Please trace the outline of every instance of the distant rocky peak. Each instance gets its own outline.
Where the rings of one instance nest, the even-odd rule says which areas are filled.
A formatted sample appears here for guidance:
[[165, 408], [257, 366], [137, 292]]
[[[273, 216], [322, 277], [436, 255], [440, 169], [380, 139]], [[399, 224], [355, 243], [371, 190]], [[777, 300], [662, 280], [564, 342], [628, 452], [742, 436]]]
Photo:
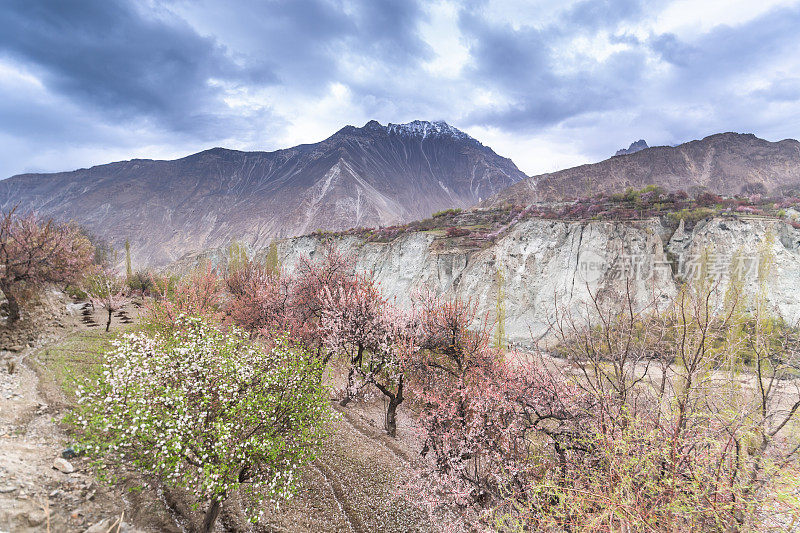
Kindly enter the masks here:
[[370, 120], [364, 125], [363, 129], [367, 130], [371, 130], [384, 131], [387, 129], [376, 120]]
[[464, 132], [442, 121], [430, 121], [416, 120], [402, 124], [389, 123], [385, 126], [375, 120], [370, 120], [363, 127], [359, 128], [350, 125], [343, 128], [335, 135], [345, 134], [370, 135], [375, 133], [424, 139], [429, 138], [448, 138], [472, 143], [483, 146], [480, 142]]
[[634, 142], [626, 149], [622, 149], [618, 150], [615, 154], [616, 156], [630, 154], [635, 153], [648, 148], [646, 141], [642, 139]]
[[443, 121], [435, 121], [431, 122], [427, 121], [416, 120], [403, 124], [397, 124], [389, 123], [386, 128], [390, 134], [412, 136], [426, 138], [432, 136], [449, 137], [461, 140], [475, 140], [467, 134]]

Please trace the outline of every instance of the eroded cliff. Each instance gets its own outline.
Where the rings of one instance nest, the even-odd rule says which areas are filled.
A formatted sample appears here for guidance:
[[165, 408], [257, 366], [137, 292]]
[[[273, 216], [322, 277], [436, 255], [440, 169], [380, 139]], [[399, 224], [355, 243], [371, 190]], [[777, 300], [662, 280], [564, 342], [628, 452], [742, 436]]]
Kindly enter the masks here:
[[[657, 219], [633, 222], [528, 220], [513, 227], [490, 247], [480, 250], [447, 249], [433, 234], [420, 232], [406, 234], [388, 243], [367, 242], [354, 236], [333, 238], [340, 250], [355, 255], [357, 269], [372, 272], [384, 292], [401, 306], [408, 305], [421, 290], [432, 290], [441, 295], [474, 299], [481, 313], [494, 320], [498, 306], [498, 284], [502, 283], [506, 334], [509, 341], [526, 347], [535, 339], [547, 334], [558, 313], [569, 313], [577, 318], [584, 315], [593, 295], [609, 303], [630, 289], [640, 306], [652, 301], [666, 303], [677, 294], [682, 283], [704, 272], [718, 281], [720, 300], [724, 294], [732, 274], [741, 279], [746, 293], [756, 294], [763, 285], [768, 302], [775, 312], [791, 324], [800, 320], [800, 231], [785, 223], [767, 218], [715, 218], [704, 221], [687, 231], [682, 225], [676, 230], [663, 226]], [[284, 268], [294, 270], [300, 257], [319, 257], [329, 237], [307, 236], [281, 241], [277, 247]]]

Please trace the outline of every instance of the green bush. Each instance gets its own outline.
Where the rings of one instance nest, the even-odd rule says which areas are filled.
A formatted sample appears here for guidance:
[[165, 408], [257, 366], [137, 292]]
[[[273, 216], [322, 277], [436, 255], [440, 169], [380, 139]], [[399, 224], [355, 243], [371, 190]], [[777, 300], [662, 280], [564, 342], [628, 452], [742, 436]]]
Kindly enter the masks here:
[[460, 208], [452, 208], [433, 213], [432, 218], [438, 218], [446, 216], [455, 215], [460, 214], [463, 210]]
[[66, 295], [74, 299], [79, 300], [85, 300], [88, 298], [88, 294], [84, 290], [77, 286], [73, 285], [67, 285], [64, 291]]

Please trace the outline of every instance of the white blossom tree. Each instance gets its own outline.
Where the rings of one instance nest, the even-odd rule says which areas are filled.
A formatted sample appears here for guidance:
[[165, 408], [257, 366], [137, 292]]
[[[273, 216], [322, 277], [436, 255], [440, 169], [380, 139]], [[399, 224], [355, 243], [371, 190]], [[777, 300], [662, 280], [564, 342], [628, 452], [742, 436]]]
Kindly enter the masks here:
[[[284, 338], [277, 338], [270, 350], [250, 341], [246, 333], [236, 328], [223, 331], [205, 319], [180, 317], [170, 332], [125, 334], [106, 355], [101, 379], [78, 388], [79, 408], [73, 418], [83, 432], [85, 450], [104, 466], [121, 460], [157, 477], [168, 486], [184, 487], [207, 506], [201, 532], [212, 531], [224, 501], [236, 490], [247, 491], [257, 503], [266, 498], [276, 501], [293, 495], [298, 477], [298, 469], [312, 460], [324, 434], [323, 426], [329, 410], [313, 359], [301, 353]], [[247, 509], [251, 521], [259, 517], [255, 510]]]
[[119, 310], [131, 301], [127, 292], [125, 284], [121, 278], [112, 270], [108, 269], [101, 269], [88, 277], [86, 283], [87, 291], [91, 300], [93, 307], [101, 307], [105, 309], [107, 313], [106, 331], [109, 331], [112, 320], [113, 313]]

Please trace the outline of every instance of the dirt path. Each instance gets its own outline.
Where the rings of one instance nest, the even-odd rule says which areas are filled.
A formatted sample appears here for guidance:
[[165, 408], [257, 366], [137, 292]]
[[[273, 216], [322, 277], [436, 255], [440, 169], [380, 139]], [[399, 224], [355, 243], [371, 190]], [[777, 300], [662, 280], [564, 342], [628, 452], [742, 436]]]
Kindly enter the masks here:
[[314, 461], [313, 465], [324, 479], [335, 499], [339, 508], [344, 516], [350, 530], [354, 533], [367, 533], [358, 515], [355, 511], [347, 498], [345, 491], [335, 474], [328, 468], [322, 460], [318, 459]]
[[[49, 529], [53, 531], [83, 531], [91, 524], [121, 513], [124, 505], [114, 504], [109, 498], [109, 493], [101, 488], [81, 460], [62, 458], [62, 453], [69, 444], [69, 440], [57, 423], [62, 413], [51, 407], [39, 389], [39, 378], [29, 362], [29, 357], [41, 351], [42, 347], [26, 350], [13, 358], [14, 372], [0, 374], [0, 481], [0, 530], [12, 532], [40, 531]], [[60, 470], [54, 468], [54, 461], [61, 459]], [[54, 340], [58, 343], [65, 335]]]
[[304, 473], [300, 490], [294, 498], [281, 504], [279, 509], [265, 508], [264, 531], [283, 531], [324, 533], [409, 532], [431, 531], [425, 513], [409, 500], [406, 485], [410, 479], [409, 463], [403, 456], [407, 453], [400, 448], [400, 454], [390, 449], [381, 437], [381, 431], [362, 418], [371, 408], [370, 404], [334, 410], [335, 416], [331, 423], [331, 433], [313, 466]]
[[381, 430], [374, 427], [368, 423], [364, 424], [364, 420], [373, 420], [366, 417], [371, 413], [375, 417], [374, 409], [364, 409], [350, 410], [338, 406], [338, 403], [331, 404], [335, 410], [342, 415], [344, 420], [351, 429], [360, 434], [365, 438], [370, 439], [390, 452], [405, 466], [411, 466], [414, 461], [408, 448], [409, 446], [413, 446], [413, 440], [408, 438], [404, 441], [402, 440], [394, 439]]
[[[3, 331], [4, 339], [22, 337], [26, 342], [0, 345], [0, 356], [4, 363], [0, 373], [0, 533], [45, 531], [62, 532], [107, 531], [125, 512], [125, 517], [134, 517], [143, 500], [151, 497], [146, 489], [133, 493], [125, 486], [111, 486], [99, 483], [85, 458], [70, 456], [69, 448], [71, 441], [60, 423], [67, 404], [60, 390], [42, 383], [42, 354], [83, 332], [101, 330], [93, 319], [83, 314], [80, 305], [71, 304], [68, 300], [51, 296], [52, 314], [41, 317], [36, 332], [25, 326]], [[139, 519], [145, 528], [139, 529], [124, 524], [125, 531], [175, 531], [165, 513], [149, 513]], [[114, 317], [113, 325], [117, 327], [127, 322], [127, 313]]]

